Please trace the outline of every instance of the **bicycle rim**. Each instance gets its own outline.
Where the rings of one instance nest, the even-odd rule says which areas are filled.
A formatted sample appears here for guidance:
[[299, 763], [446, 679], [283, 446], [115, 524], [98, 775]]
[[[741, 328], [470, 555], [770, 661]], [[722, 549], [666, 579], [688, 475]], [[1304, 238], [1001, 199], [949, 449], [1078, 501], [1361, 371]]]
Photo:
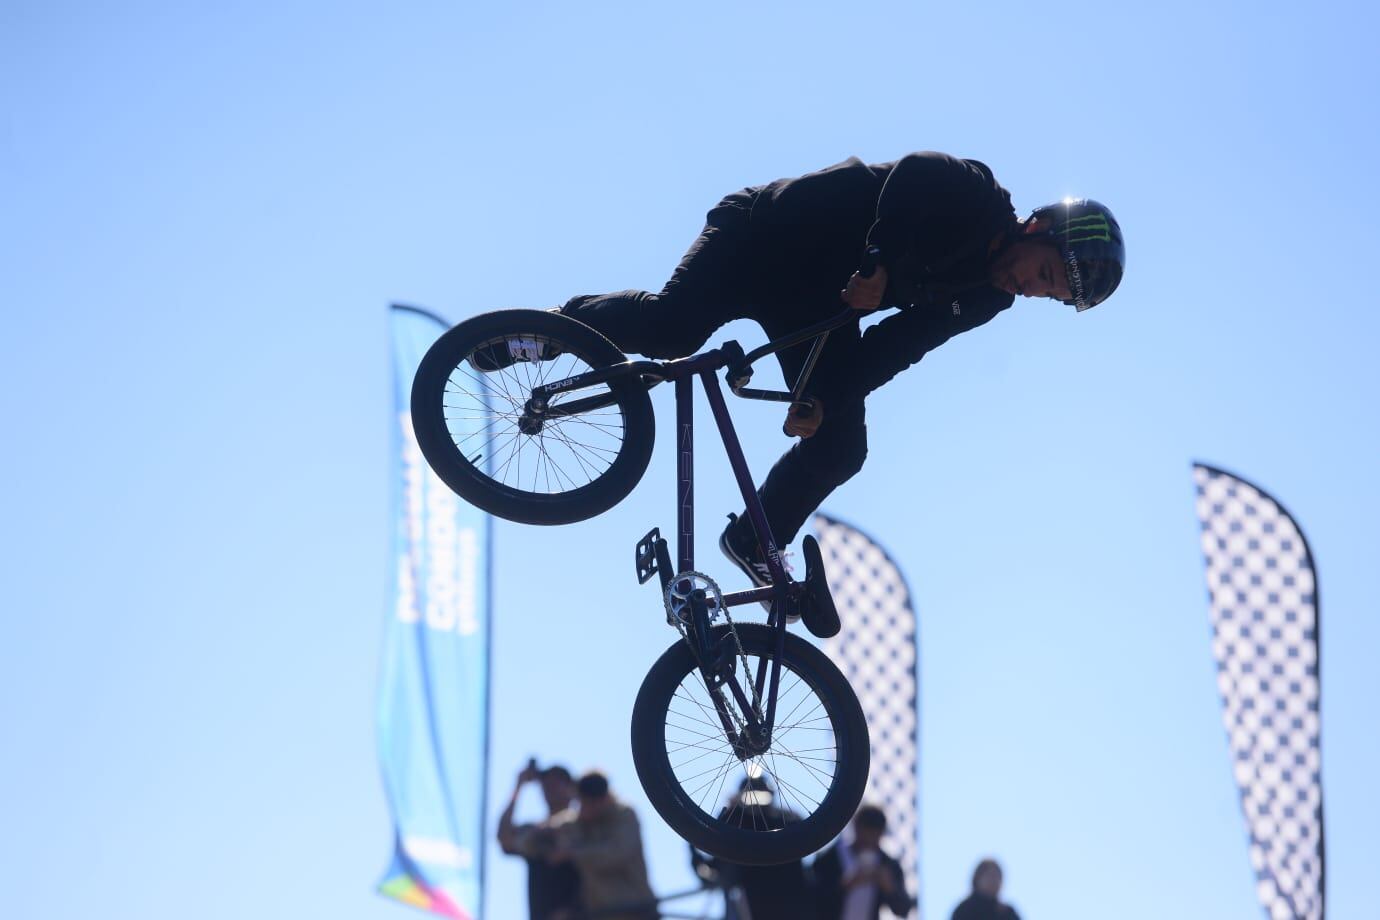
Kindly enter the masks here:
[[[839, 778], [839, 742], [826, 691], [816, 687], [788, 661], [783, 661], [771, 748], [740, 761], [726, 737], [713, 699], [697, 669], [685, 675], [673, 692], [666, 716], [665, 750], [674, 781], [702, 815], [699, 820], [742, 830], [771, 832], [817, 813]], [[732, 693], [720, 687], [716, 692], [736, 723], [747, 721]], [[740, 684], [751, 700], [751, 680], [740, 657], [734, 667]], [[748, 657], [752, 673], [770, 664], [765, 658]]]

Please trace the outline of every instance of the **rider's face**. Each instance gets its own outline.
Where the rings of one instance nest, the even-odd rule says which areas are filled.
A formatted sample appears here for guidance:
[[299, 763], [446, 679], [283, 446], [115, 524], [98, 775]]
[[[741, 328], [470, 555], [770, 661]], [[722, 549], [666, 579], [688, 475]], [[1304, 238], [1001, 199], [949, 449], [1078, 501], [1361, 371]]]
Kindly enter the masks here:
[[992, 262], [990, 276], [993, 285], [1011, 294], [1032, 297], [1051, 297], [1065, 301], [1071, 298], [1063, 264], [1058, 249], [1046, 239], [1018, 239], [1007, 246]]

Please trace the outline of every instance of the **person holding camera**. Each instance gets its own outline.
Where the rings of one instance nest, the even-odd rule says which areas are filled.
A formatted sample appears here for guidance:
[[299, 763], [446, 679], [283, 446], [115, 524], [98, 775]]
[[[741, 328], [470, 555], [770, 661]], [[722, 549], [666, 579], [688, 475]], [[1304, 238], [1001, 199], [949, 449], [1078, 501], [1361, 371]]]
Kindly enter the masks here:
[[[556, 825], [574, 813], [572, 807], [576, 798], [576, 785], [569, 770], [556, 764], [540, 770], [534, 758], [518, 775], [509, 803], [499, 818], [497, 840], [504, 854], [521, 856], [528, 864], [528, 896], [530, 920], [574, 920], [580, 912], [580, 878], [577, 868], [570, 861], [553, 859], [557, 846]], [[534, 782], [539, 784], [548, 812], [545, 821], [515, 825], [514, 813], [522, 787]]]
[[552, 861], [575, 866], [579, 873], [582, 904], [587, 916], [599, 920], [654, 920], [658, 915], [655, 897], [649, 883], [639, 822], [633, 809], [613, 795], [608, 779], [602, 772], [591, 770], [580, 777], [576, 786], [579, 803], [578, 813], [564, 812], [552, 820], [557, 845], [549, 857]]
[[886, 827], [886, 817], [881, 808], [864, 804], [854, 816], [852, 841], [842, 839], [818, 856], [813, 867], [817, 889], [820, 920], [878, 920], [881, 906], [885, 905], [896, 917], [908, 917], [915, 903], [906, 890], [903, 870], [898, 861], [883, 851], [880, 846]]

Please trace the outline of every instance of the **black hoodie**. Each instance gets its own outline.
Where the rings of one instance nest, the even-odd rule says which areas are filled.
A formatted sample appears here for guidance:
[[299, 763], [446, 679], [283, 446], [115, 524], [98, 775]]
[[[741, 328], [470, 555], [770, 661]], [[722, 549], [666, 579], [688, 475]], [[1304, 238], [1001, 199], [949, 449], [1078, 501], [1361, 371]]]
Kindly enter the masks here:
[[994, 242], [1018, 227], [1010, 196], [983, 163], [925, 151], [890, 163], [868, 165], [855, 158], [797, 178], [779, 180], [754, 190], [750, 222], [756, 250], [772, 288], [768, 300], [813, 300], [825, 295], [836, 299], [869, 244], [878, 247], [889, 278], [883, 305], [905, 307], [867, 330], [848, 356], [835, 354], [834, 369], [843, 358], [850, 369], [827, 389], [858, 397], [874, 390], [954, 335], [982, 324], [1013, 304], [1013, 296], [990, 285], [988, 270]]

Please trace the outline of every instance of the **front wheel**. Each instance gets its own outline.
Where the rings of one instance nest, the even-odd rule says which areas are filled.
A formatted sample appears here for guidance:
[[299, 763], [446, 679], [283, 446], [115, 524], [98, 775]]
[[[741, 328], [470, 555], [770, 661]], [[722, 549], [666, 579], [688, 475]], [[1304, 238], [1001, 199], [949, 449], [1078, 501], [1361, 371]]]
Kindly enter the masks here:
[[552, 397], [551, 409], [578, 402], [593, 408], [570, 415], [556, 414], [534, 425], [525, 410], [534, 388], [627, 360], [612, 342], [585, 324], [551, 311], [503, 310], [477, 316], [452, 327], [433, 344], [420, 363], [411, 392], [412, 423], [419, 447], [432, 469], [454, 492], [486, 512], [524, 524], [565, 524], [587, 519], [613, 507], [634, 488], [648, 465], [654, 441], [654, 417], [646, 386], [638, 375], [630, 374]]
[[[772, 744], [764, 751], [741, 760], [725, 736], [714, 696], [736, 722], [742, 715], [732, 693], [722, 687], [710, 693], [686, 641], [668, 649], [650, 670], [637, 696], [632, 719], [632, 749], [638, 776], [653, 807], [678, 834], [701, 850], [738, 864], [769, 865], [797, 860], [822, 848], [846, 826], [862, 798], [870, 765], [869, 738], [864, 714], [847, 680], [822, 652], [798, 636], [786, 633]], [[742, 654], [736, 655], [735, 674], [750, 698], [751, 678], [775, 656], [776, 631], [764, 625], [736, 625]], [[712, 630], [713, 643], [728, 637], [727, 626]]]

